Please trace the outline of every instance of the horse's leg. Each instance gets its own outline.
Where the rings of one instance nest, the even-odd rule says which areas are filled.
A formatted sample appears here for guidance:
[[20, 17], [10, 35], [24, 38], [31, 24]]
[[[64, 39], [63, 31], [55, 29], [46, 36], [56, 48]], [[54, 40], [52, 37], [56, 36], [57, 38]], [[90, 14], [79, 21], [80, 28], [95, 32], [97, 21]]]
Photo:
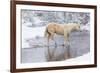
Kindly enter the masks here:
[[70, 45], [69, 36], [69, 32], [67, 35], [67, 45], [69, 46]]
[[55, 32], [54, 34], [52, 31], [51, 35], [51, 39], [54, 40], [55, 44], [56, 47], [57, 45], [57, 44], [55, 40], [54, 39]]
[[64, 45], [68, 45], [69, 41], [69, 34], [68, 33], [64, 33]]
[[67, 35], [64, 35], [64, 45], [66, 45], [67, 39]]
[[52, 33], [51, 32], [48, 36], [48, 46], [50, 43], [50, 39], [54, 40], [54, 34]]
[[49, 45], [49, 43], [50, 37], [52, 35], [48, 34], [47, 41], [48, 47]]
[[51, 39], [54, 40], [54, 33], [51, 33]]

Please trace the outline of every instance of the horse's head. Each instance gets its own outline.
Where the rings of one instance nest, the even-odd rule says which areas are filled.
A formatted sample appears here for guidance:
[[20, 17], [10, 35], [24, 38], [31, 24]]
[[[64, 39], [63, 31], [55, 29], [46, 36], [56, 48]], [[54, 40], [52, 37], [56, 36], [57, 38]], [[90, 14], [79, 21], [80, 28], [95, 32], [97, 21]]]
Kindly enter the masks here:
[[81, 25], [79, 24], [75, 24], [74, 29], [74, 30], [79, 31], [81, 31]]
[[76, 30], [80, 30], [80, 24], [76, 24]]

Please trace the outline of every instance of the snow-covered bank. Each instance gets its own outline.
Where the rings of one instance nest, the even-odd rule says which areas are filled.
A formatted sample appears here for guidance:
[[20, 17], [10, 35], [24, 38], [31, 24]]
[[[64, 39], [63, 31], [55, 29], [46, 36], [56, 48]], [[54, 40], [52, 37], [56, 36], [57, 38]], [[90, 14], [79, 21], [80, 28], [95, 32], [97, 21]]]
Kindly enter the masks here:
[[28, 42], [26, 41], [29, 39], [33, 39], [37, 37], [44, 37], [44, 34], [46, 26], [42, 27], [28, 27], [24, 25], [22, 25], [22, 48], [26, 47], [30, 47]]
[[84, 64], [82, 65], [86, 64], [90, 64], [93, 63], [93, 59], [92, 61], [90, 53], [86, 53], [88, 54], [85, 54], [81, 56], [75, 58], [71, 58], [66, 60], [66, 63], [70, 65], [79, 65]]

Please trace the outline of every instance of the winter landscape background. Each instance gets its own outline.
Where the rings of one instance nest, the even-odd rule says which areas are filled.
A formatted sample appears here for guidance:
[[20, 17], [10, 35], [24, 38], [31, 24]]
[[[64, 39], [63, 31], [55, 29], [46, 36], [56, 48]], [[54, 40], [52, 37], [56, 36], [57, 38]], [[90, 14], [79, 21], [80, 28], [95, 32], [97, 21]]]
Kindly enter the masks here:
[[[53, 11], [37, 10], [32, 10], [22, 9], [21, 12], [21, 18], [22, 34], [22, 42], [21, 59], [21, 63], [29, 63], [40, 62], [57, 61], [68, 60], [66, 59], [75, 58], [81, 56], [85, 55], [83, 54], [88, 54], [90, 51], [90, 13], [84, 12], [75, 12], [59, 11]], [[56, 35], [55, 38], [56, 43], [57, 41], [58, 46], [56, 46], [54, 45], [54, 41], [51, 40], [49, 46], [45, 46], [49, 44], [47, 44], [47, 40], [44, 36], [44, 32], [46, 27], [48, 23], [52, 23], [50, 22], [60, 23], [58, 24], [71, 23], [79, 23], [81, 24], [81, 28], [82, 32], [75, 31], [70, 34], [70, 46], [65, 47], [60, 45], [64, 43], [63, 42], [64, 40], [62, 35]]]

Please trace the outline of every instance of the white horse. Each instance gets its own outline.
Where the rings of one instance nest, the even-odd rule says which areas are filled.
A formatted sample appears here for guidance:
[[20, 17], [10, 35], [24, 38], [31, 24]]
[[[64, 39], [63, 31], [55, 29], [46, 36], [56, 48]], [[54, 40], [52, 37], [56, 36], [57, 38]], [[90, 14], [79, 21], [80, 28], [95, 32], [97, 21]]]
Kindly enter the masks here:
[[54, 39], [54, 35], [57, 34], [65, 36], [64, 37], [64, 46], [68, 40], [69, 42], [69, 35], [72, 31], [76, 30], [80, 30], [80, 24], [73, 23], [63, 24], [51, 23], [50, 22], [46, 28], [45, 32], [45, 36], [48, 38], [48, 42], [49, 44], [49, 39], [53, 39], [52, 40]]

